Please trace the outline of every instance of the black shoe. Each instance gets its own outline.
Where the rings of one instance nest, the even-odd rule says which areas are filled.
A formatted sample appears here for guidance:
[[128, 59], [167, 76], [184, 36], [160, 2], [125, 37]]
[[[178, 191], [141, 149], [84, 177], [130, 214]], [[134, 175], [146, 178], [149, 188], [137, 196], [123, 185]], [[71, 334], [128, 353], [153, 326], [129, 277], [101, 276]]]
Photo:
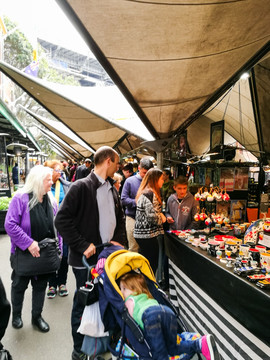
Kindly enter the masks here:
[[72, 360], [87, 360], [87, 355], [83, 353], [79, 352], [74, 349], [72, 353]]
[[23, 326], [23, 322], [21, 318], [21, 315], [13, 315], [12, 324], [13, 328], [18, 329], [22, 328]]
[[38, 328], [41, 332], [47, 332], [51, 329], [50, 328], [47, 322], [45, 322], [45, 320], [40, 316], [36, 318], [32, 318], [32, 324]]

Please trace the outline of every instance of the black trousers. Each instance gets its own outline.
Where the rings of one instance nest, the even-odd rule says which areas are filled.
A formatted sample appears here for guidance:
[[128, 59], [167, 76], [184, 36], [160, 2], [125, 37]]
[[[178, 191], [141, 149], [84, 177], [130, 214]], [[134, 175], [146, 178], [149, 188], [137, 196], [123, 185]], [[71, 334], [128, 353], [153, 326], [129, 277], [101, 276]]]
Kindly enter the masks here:
[[57, 273], [52, 273], [54, 274], [50, 276], [49, 281], [49, 287], [54, 287], [56, 288], [61, 286], [59, 285], [66, 285], [67, 280], [68, 268], [69, 267], [68, 262], [68, 258], [63, 256], [61, 260], [60, 267]]
[[42, 312], [45, 298], [45, 295], [49, 274], [35, 276], [29, 277], [31, 276], [21, 276], [17, 275], [13, 269], [11, 277], [12, 280], [11, 293], [12, 311], [14, 315], [21, 315], [22, 311], [24, 296], [25, 292], [28, 287], [29, 282], [31, 282], [32, 288], [32, 318], [40, 316]]
[[140, 249], [139, 248], [139, 253], [146, 257], [149, 261], [152, 268], [154, 274], [155, 274], [158, 267], [159, 251], [158, 237], [152, 237], [154, 238], [149, 238], [141, 239], [135, 238], [135, 239], [139, 245]]
[[[8, 325], [10, 315], [11, 307], [9, 302], [6, 297], [6, 293], [1, 278], [0, 279], [0, 341], [3, 337], [5, 333], [5, 331]], [[2, 347], [0, 342], [0, 348]]]
[[77, 290], [82, 286], [84, 286], [87, 280], [87, 276], [88, 272], [87, 269], [80, 269], [72, 268], [75, 276], [76, 282], [76, 291], [74, 295], [73, 302], [73, 306], [71, 316], [72, 335], [73, 339], [73, 344], [74, 348], [77, 352], [81, 352], [82, 342], [83, 344], [84, 335], [81, 334], [77, 332], [81, 322], [81, 318], [84, 310], [84, 305], [80, 304], [80, 302], [78, 302], [77, 295]]

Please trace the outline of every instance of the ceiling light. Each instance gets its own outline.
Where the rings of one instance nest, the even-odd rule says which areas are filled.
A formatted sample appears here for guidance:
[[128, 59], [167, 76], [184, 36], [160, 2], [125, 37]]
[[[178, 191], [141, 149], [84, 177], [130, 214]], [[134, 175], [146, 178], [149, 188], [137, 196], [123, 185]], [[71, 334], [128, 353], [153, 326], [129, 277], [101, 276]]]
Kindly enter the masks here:
[[241, 81], [242, 80], [245, 80], [249, 78], [250, 76], [250, 74], [246, 72], [244, 73], [240, 76]]

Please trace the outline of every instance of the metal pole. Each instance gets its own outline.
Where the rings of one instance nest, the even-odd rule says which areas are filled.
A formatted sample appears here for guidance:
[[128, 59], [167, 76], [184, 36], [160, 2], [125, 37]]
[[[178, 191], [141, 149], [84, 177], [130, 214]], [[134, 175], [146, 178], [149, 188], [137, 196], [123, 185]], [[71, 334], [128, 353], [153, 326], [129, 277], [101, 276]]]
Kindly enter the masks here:
[[29, 163], [29, 153], [30, 152], [26, 151], [25, 167], [25, 177], [27, 176], [30, 168]]
[[6, 142], [6, 138], [5, 136], [3, 137], [4, 143], [4, 147], [5, 157], [6, 169], [7, 173], [8, 187], [9, 187], [7, 196], [10, 197], [11, 197], [11, 187], [10, 180], [9, 169], [8, 158], [7, 153]]
[[161, 152], [157, 152], [157, 167], [162, 170], [163, 170], [163, 153]]

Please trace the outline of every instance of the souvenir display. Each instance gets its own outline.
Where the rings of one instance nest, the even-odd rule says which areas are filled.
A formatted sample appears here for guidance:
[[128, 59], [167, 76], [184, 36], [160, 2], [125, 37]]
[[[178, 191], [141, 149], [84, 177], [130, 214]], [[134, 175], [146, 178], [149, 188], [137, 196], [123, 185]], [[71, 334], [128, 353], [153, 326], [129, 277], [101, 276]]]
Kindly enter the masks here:
[[262, 219], [259, 220], [255, 221], [248, 227], [248, 228], [245, 233], [244, 239], [244, 243], [251, 243], [256, 244], [258, 239], [258, 234], [261, 232], [263, 232], [263, 223], [264, 223]]
[[[240, 223], [231, 224], [228, 216], [222, 213], [208, 212], [207, 207], [202, 209], [193, 217], [196, 221], [200, 222], [200, 226], [206, 226], [198, 230], [168, 231], [176, 235], [182, 240], [200, 250], [206, 250], [208, 255], [215, 258], [222, 263], [228, 268], [233, 268], [233, 272], [237, 275], [244, 277], [248, 277], [247, 279], [252, 282], [257, 282], [257, 285], [264, 289], [269, 288], [268, 284], [270, 281], [270, 246], [261, 243], [264, 239], [265, 235], [270, 237], [270, 219], [261, 219], [257, 220], [252, 223]], [[211, 195], [214, 199], [217, 195], [217, 190], [210, 190], [206, 195], [206, 190], [200, 189], [200, 193], [204, 198], [207, 194], [206, 202], [211, 202]], [[234, 235], [228, 235], [229, 230]], [[211, 236], [212, 231], [216, 234]]]
[[260, 258], [259, 260], [262, 268], [266, 269], [268, 273], [270, 270], [270, 254], [268, 253], [262, 253], [260, 254]]
[[259, 250], [252, 248], [251, 248], [248, 250], [248, 254], [250, 259], [255, 261], [259, 263], [260, 261], [260, 254]]
[[260, 253], [265, 253], [266, 249], [266, 247], [261, 245], [257, 245], [256, 244], [255, 249], [259, 250]]
[[207, 251], [209, 255], [216, 257], [216, 253], [219, 249], [219, 247], [220, 243], [214, 240], [212, 240], [208, 242]]
[[210, 190], [208, 191], [207, 187], [200, 187], [197, 192], [194, 196], [195, 200], [200, 201], [206, 201], [210, 202], [217, 201], [223, 201], [228, 202], [230, 199], [230, 197], [226, 190], [226, 189], [219, 188], [217, 187], [208, 189]]
[[259, 270], [257, 268], [250, 266], [246, 265], [248, 266], [239, 267], [235, 267], [234, 269], [234, 273], [235, 273], [240, 276], [246, 276], [257, 273]]
[[200, 238], [194, 238], [193, 243], [192, 241], [192, 245], [198, 247], [199, 246], [201, 241]]
[[238, 243], [236, 241], [232, 240], [229, 240], [225, 242], [225, 253], [228, 249], [229, 252], [230, 250], [232, 254], [235, 255], [238, 249]]
[[266, 233], [270, 233], [270, 219], [266, 219], [264, 222], [263, 227], [263, 231]]
[[266, 279], [265, 280], [259, 281], [256, 283], [257, 286], [263, 289], [269, 289], [270, 287], [270, 280]]
[[251, 282], [256, 282], [260, 280], [265, 280], [269, 279], [270, 281], [270, 274], [265, 275], [263, 274], [257, 274], [255, 275], [251, 275], [247, 276], [247, 279]]
[[215, 241], [219, 242], [219, 248], [221, 249], [225, 249], [225, 240], [222, 235], [217, 235], [214, 237]]
[[225, 201], [229, 201], [230, 199], [230, 197], [226, 191], [226, 189], [224, 193], [222, 196], [222, 200]]
[[246, 244], [241, 244], [239, 250], [239, 256], [244, 257], [248, 257], [248, 252], [250, 248], [250, 246]]
[[201, 214], [200, 212], [200, 220], [204, 221], [207, 217], [207, 215], [204, 211], [204, 208]]
[[194, 220], [197, 221], [201, 220], [200, 219], [200, 214], [198, 213], [197, 212], [194, 216]]

